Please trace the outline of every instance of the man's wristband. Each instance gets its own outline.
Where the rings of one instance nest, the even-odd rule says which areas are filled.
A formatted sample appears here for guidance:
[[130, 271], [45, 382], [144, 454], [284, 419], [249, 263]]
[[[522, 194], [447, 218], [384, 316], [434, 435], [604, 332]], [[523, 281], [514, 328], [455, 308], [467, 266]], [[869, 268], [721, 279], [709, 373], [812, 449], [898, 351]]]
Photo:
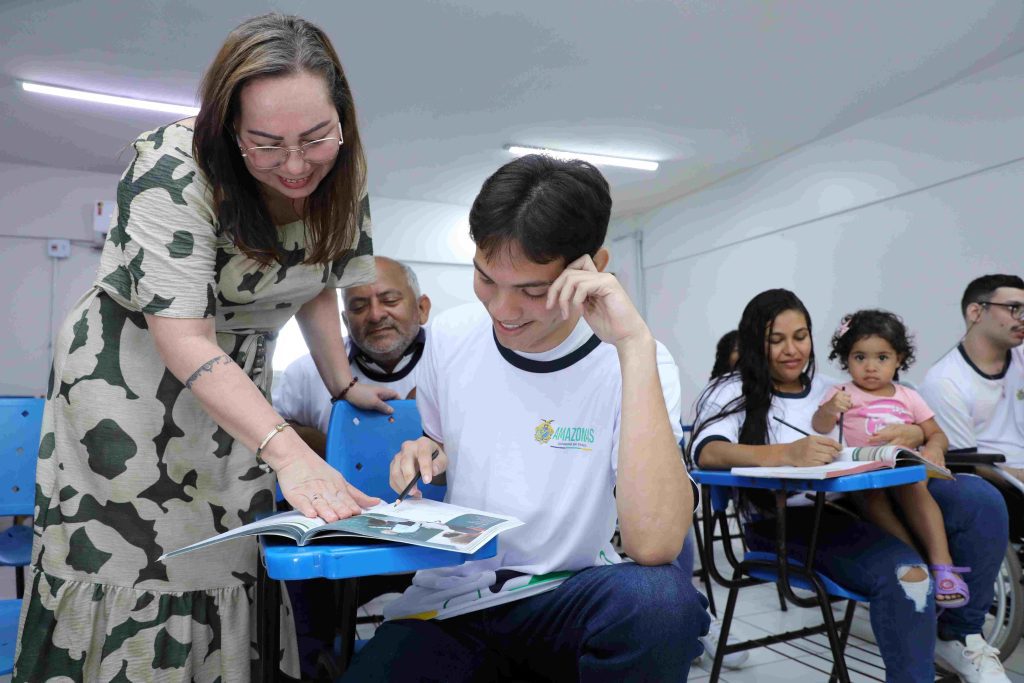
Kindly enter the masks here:
[[337, 402], [345, 399], [345, 397], [349, 391], [358, 381], [358, 377], [353, 377], [349, 384], [336, 396], [331, 398], [331, 403], [333, 404]]

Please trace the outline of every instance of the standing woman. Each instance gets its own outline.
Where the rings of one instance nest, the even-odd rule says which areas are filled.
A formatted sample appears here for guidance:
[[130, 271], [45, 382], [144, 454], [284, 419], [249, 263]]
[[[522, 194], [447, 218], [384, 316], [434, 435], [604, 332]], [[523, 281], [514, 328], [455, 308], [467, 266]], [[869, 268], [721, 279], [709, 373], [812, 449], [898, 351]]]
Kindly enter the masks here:
[[381, 399], [394, 398], [392, 391], [355, 384], [343, 351], [335, 289], [370, 283], [375, 277], [364, 162], [350, 89], [334, 48], [320, 29], [300, 18], [273, 14], [246, 21], [229, 35], [201, 83], [201, 114], [139, 136], [134, 159], [118, 185], [118, 210], [93, 287], [73, 307], [55, 343], [37, 472], [33, 581], [24, 606], [14, 681], [249, 681], [257, 546], [249, 540], [217, 545], [182, 560], [158, 561], [160, 554], [241, 525], [273, 509], [275, 482], [294, 509], [332, 521], [376, 502], [352, 487], [302, 442], [270, 405], [271, 358], [276, 332], [295, 315], [330, 393], [363, 408], [391, 411]]
[[[1006, 550], [1008, 519], [1003, 498], [989, 483], [976, 476], [958, 475], [954, 481], [930, 480], [929, 490], [942, 510], [951, 553], [958, 563], [972, 566], [972, 573], [965, 576], [972, 598], [959, 610], [946, 610], [939, 615], [936, 641], [936, 607], [927, 564], [918, 551], [870, 523], [828, 508], [823, 512], [815, 561], [817, 567], [835, 581], [869, 598], [871, 624], [886, 670], [886, 680], [893, 683], [934, 681], [936, 653], [966, 681], [989, 683], [1008, 682], [995, 650], [979, 638], [993, 595], [994, 582]], [[790, 291], [775, 288], [756, 295], [744, 309], [738, 329], [739, 357], [737, 372], [712, 381], [699, 398], [692, 454], [695, 462], [705, 469], [725, 469], [735, 466], [810, 466], [831, 463], [841, 446], [831, 438], [814, 434], [806, 436], [777, 421], [775, 417], [811, 433], [811, 420], [831, 382], [816, 376], [810, 317], [802, 302]], [[773, 502], [750, 497], [742, 507], [763, 519], [746, 525], [748, 545], [755, 550], [775, 550], [775, 521], [762, 518], [772, 513]], [[806, 553], [813, 511], [805, 506], [787, 510], [788, 547], [799, 557]], [[892, 425], [878, 435], [909, 446], [920, 445], [924, 433], [915, 425]], [[977, 647], [965, 645], [967, 639], [981, 642]]]

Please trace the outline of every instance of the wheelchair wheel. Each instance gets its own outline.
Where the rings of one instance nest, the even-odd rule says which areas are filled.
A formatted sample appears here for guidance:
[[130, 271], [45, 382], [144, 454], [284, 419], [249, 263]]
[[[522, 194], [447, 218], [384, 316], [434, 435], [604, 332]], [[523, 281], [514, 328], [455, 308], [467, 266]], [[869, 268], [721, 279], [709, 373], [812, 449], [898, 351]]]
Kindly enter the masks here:
[[1024, 585], [1022, 585], [1022, 569], [1017, 547], [1011, 543], [1008, 548], [995, 583], [995, 592], [992, 605], [989, 610], [983, 632], [986, 639], [990, 645], [1000, 650], [1000, 658], [1004, 660], [1010, 656], [1019, 644], [1024, 630]]

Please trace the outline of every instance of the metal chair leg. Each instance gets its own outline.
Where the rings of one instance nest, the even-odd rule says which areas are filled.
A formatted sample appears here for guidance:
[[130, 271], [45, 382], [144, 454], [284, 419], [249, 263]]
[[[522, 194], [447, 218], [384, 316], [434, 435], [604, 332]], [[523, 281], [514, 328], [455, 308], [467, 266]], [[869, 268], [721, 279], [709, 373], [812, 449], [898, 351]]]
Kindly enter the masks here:
[[278, 657], [280, 646], [280, 586], [278, 582], [267, 575], [261, 551], [257, 567], [256, 595], [257, 623], [257, 647], [259, 656], [258, 669], [258, 680], [262, 683], [272, 683], [277, 680], [279, 667]]
[[[844, 655], [845, 662], [845, 649], [852, 625], [853, 618], [857, 603], [853, 600], [848, 600], [839, 636], [840, 642], [840, 648]], [[830, 676], [829, 683], [834, 683], [838, 680], [835, 662]]]
[[[714, 658], [710, 679], [710, 683], [717, 683], [720, 676], [730, 629], [738, 596], [739, 587], [730, 588], [727, 600], [726, 609], [721, 624], [719, 638]], [[734, 580], [739, 579], [741, 575], [738, 571], [734, 577]]]
[[341, 649], [338, 663], [342, 673], [349, 667], [353, 653], [355, 640], [358, 604], [358, 581], [354, 579], [346, 579], [341, 582], [341, 614], [340, 625]]
[[[811, 582], [814, 586], [822, 613], [825, 627], [834, 661], [833, 668], [833, 676], [841, 683], [850, 683], [849, 674], [845, 662], [844, 649], [846, 640], [841, 640], [837, 629], [828, 595], [817, 578], [811, 576]], [[852, 612], [849, 617], [852, 619]]]
[[695, 513], [692, 526], [694, 531], [697, 556], [700, 566], [698, 574], [706, 589], [706, 596], [708, 600], [710, 613], [717, 617], [717, 612], [715, 604], [712, 586], [709, 574], [706, 568], [707, 564], [705, 553], [711, 551], [711, 548], [705, 546], [700, 523]]
[[780, 610], [784, 612], [788, 611], [788, 605], [785, 599], [784, 592], [780, 583], [775, 583], [780, 607]]

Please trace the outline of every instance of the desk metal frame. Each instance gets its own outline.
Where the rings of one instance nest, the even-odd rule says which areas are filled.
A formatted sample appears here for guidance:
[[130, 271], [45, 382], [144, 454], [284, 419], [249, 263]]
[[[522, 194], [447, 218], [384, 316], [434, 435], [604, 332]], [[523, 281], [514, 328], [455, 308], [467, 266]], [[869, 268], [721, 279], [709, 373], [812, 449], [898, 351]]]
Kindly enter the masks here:
[[[925, 480], [925, 467], [913, 466], [821, 480], [779, 479], [734, 476], [726, 471], [693, 471], [694, 479], [702, 485], [702, 512], [705, 538], [713, 538], [715, 521], [719, 521], [726, 557], [733, 570], [732, 578], [726, 578], [718, 568], [711, 548], [702, 548], [702, 562], [716, 582], [730, 589], [710, 679], [714, 683], [719, 679], [724, 655], [825, 632], [828, 637], [834, 661], [830, 681], [850, 682], [844, 652], [856, 605], [856, 599], [849, 599], [841, 625], [837, 627], [831, 608], [831, 598], [814, 569], [821, 516], [828, 492], [846, 492], [903, 485]], [[821, 607], [823, 624], [729, 645], [728, 637], [739, 589], [766, 582], [751, 573], [775, 572], [776, 580], [785, 599], [801, 607]], [[723, 509], [713, 513], [710, 486], [772, 490], [775, 498], [776, 526], [776, 558], [774, 562], [737, 558], [731, 544], [732, 535]], [[786, 503], [789, 496], [802, 490], [814, 494], [814, 516], [805, 565], [789, 561], [786, 531]], [[816, 596], [808, 598], [797, 596], [790, 581], [795, 575], [811, 585]]]
[[280, 642], [280, 580], [299, 580], [324, 578], [342, 581], [341, 634], [342, 638], [341, 667], [346, 669], [353, 653], [358, 602], [357, 579], [366, 576], [458, 565], [468, 561], [490, 558], [496, 556], [498, 539], [492, 539], [475, 553], [468, 554], [398, 543], [389, 543], [297, 546], [281, 539], [260, 536], [260, 560], [257, 570], [256, 597], [259, 614], [257, 624], [257, 644], [259, 659], [257, 682], [270, 683], [278, 679]]

